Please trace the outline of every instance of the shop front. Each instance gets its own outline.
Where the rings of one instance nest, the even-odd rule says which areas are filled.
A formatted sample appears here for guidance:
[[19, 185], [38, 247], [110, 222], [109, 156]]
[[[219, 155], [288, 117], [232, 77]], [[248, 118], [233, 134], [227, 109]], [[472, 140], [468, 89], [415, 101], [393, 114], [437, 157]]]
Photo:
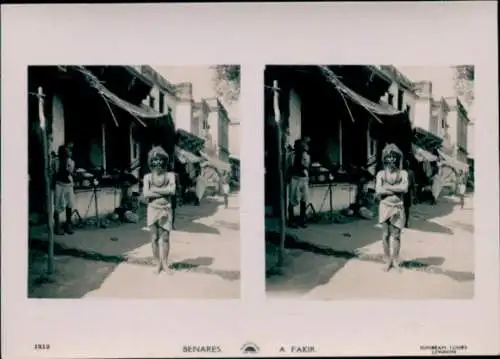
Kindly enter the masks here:
[[[316, 211], [333, 211], [346, 208], [358, 201], [360, 191], [366, 182], [373, 178], [375, 168], [380, 168], [381, 150], [386, 143], [396, 143], [407, 156], [411, 153], [412, 130], [408, 114], [377, 102], [391, 84], [383, 79], [372, 79], [370, 87], [366, 88], [370, 72], [366, 72], [363, 67], [353, 67], [343, 66], [340, 70], [343, 76], [341, 81], [331, 67], [321, 66], [266, 67], [265, 127], [266, 213], [270, 216], [277, 216], [279, 206], [277, 172], [279, 162], [277, 144], [277, 130], [272, 99], [272, 81], [279, 80], [279, 105], [287, 152], [291, 152], [294, 139], [302, 137], [310, 137], [310, 155], [313, 166], [310, 175], [310, 203]], [[356, 88], [359, 92], [347, 86], [343, 81]], [[365, 81], [358, 80], [361, 75], [365, 76]], [[369, 171], [370, 166], [374, 166], [374, 170]]]
[[[153, 113], [118, 96], [105, 86], [95, 73], [103, 75], [109, 67], [91, 69], [81, 66], [64, 66], [66, 67], [40, 68], [34, 67], [29, 70], [30, 93], [37, 87], [41, 86], [44, 90], [45, 116], [47, 120], [47, 134], [49, 138], [49, 150], [52, 160], [56, 159], [57, 150], [60, 145], [72, 143], [76, 169], [74, 177], [76, 202], [76, 210], [81, 218], [100, 216], [114, 211], [122, 205], [124, 194], [124, 185], [129, 186], [138, 180], [128, 172], [134, 162], [133, 129], [137, 124], [145, 133], [150, 123], [165, 115]], [[30, 179], [38, 184], [30, 184], [30, 210], [43, 214], [47, 209], [37, 204], [37, 188], [43, 187], [42, 183], [49, 180], [39, 173], [44, 161], [36, 156], [44, 151], [38, 136], [30, 136], [30, 158], [36, 158], [39, 165], [34, 164], [30, 165]], [[36, 129], [39, 117], [30, 97], [30, 128]], [[106, 85], [112, 87], [117, 85], [108, 78]]]

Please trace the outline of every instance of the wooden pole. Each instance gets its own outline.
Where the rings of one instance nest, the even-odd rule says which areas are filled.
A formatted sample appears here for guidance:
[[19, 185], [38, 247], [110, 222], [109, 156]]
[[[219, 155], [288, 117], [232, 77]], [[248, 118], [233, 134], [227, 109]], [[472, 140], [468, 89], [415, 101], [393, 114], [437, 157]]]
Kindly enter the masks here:
[[52, 192], [50, 180], [51, 176], [50, 165], [51, 163], [49, 155], [48, 143], [46, 127], [46, 120], [44, 112], [44, 96], [42, 87], [38, 87], [39, 114], [39, 119], [43, 145], [44, 165], [44, 176], [46, 199], [48, 234], [48, 263], [47, 271], [50, 276], [54, 271], [54, 235], [53, 212]]
[[279, 106], [279, 94], [278, 81], [274, 80], [273, 84], [274, 98], [274, 111], [277, 131], [278, 163], [279, 196], [280, 206], [279, 204], [280, 220], [280, 247], [278, 259], [278, 267], [282, 267], [284, 263], [285, 251], [286, 225], [285, 206], [285, 188], [284, 184], [283, 161], [283, 136], [281, 118]]

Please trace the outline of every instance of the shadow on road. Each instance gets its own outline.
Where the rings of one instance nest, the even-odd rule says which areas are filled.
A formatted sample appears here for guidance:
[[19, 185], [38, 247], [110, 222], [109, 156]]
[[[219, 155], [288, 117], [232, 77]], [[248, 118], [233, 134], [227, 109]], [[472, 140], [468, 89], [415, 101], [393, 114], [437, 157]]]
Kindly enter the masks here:
[[219, 235], [220, 231], [216, 228], [202, 223], [196, 222], [192, 219], [182, 218], [178, 218], [175, 223], [175, 227], [174, 231], [178, 232], [195, 233], [204, 234]]
[[[155, 267], [153, 256], [140, 258], [132, 257], [125, 254], [121, 255], [109, 255], [72, 248], [67, 248], [55, 242], [54, 250], [57, 274], [53, 276], [39, 275], [46, 271], [47, 255], [47, 241], [32, 240], [29, 252], [28, 298], [81, 298], [90, 292], [99, 289], [108, 276], [112, 274], [119, 264], [125, 263], [135, 265]], [[241, 279], [239, 271], [213, 269], [209, 267], [213, 262], [213, 257], [197, 257], [173, 263], [170, 267], [176, 271], [186, 271], [203, 274], [214, 275], [226, 280], [233, 281]]]
[[[266, 291], [280, 291], [284, 290], [304, 294], [312, 290], [316, 287], [326, 284], [338, 271], [342, 269], [349, 260], [359, 257], [355, 249], [362, 247], [378, 240], [380, 236], [374, 231], [374, 235], [357, 236], [355, 241], [345, 243], [344, 249], [340, 250], [329, 247], [321, 246], [308, 242], [299, 239], [300, 234], [286, 236], [285, 247], [289, 256], [289, 263], [285, 263], [286, 268], [284, 274], [280, 269], [276, 271], [276, 267], [266, 268]], [[278, 233], [272, 232], [266, 232], [266, 257], [276, 258], [280, 237]], [[345, 238], [348, 232], [344, 232], [342, 234]], [[332, 242], [339, 238], [332, 237]]]
[[418, 258], [406, 261], [402, 264], [403, 267], [408, 268], [423, 268], [431, 266], [440, 266], [445, 262], [445, 258], [441, 257], [427, 257], [423, 258]]
[[[29, 242], [29, 260], [28, 297], [37, 296], [43, 292], [36, 287], [47, 281], [54, 281], [56, 276], [64, 278], [72, 273], [81, 271], [80, 279], [74, 282], [78, 284], [73, 287], [74, 293], [69, 290], [70, 282], [59, 284], [66, 289], [59, 290], [55, 288], [55, 293], [65, 298], [81, 297], [88, 292], [99, 288], [109, 275], [113, 273], [117, 266], [127, 258], [127, 253], [134, 251], [150, 241], [148, 232], [143, 231], [135, 224], [122, 224], [106, 229], [97, 229], [93, 227], [79, 228], [72, 236], [56, 236], [54, 246], [54, 255], [60, 257], [56, 264], [56, 273], [49, 278], [46, 274], [48, 246], [48, 236], [46, 230], [30, 231]], [[71, 259], [78, 268], [63, 265]], [[91, 276], [92, 270], [96, 275]], [[86, 270], [90, 271], [87, 276]]]
[[439, 233], [451, 235], [454, 233], [452, 229], [435, 222], [432, 222], [425, 218], [417, 218], [413, 217], [409, 224], [409, 228], [417, 230], [422, 232]]
[[[106, 229], [99, 229], [92, 227], [78, 229], [72, 236], [58, 236], [54, 245], [54, 254], [59, 257], [56, 262], [56, 273], [50, 277], [46, 275], [48, 244], [48, 235], [45, 229], [30, 231], [29, 242], [29, 262], [28, 297], [37, 297], [80, 298], [88, 292], [98, 289], [120, 263], [154, 266], [153, 257], [139, 258], [130, 255], [150, 242], [149, 233], [142, 230], [138, 224], [123, 224]], [[215, 198], [205, 198], [199, 206], [185, 206], [178, 209], [179, 215], [176, 220], [176, 231], [220, 235], [219, 229], [195, 221], [198, 219], [215, 214], [222, 201]], [[224, 271], [211, 269], [206, 258], [198, 258], [188, 262], [177, 263], [174, 269], [179, 270], [187, 270], [214, 275], [230, 280], [239, 280], [239, 271]], [[217, 225], [239, 231], [239, 224], [221, 221]], [[74, 274], [78, 273], [72, 281], [63, 279]], [[63, 264], [70, 261], [75, 264], [75, 268]], [[48, 287], [43, 290], [42, 286]]]
[[[359, 221], [359, 225], [342, 228], [342, 224], [336, 225], [332, 232], [332, 226], [312, 225], [307, 229], [296, 230], [286, 236], [285, 244], [287, 259], [283, 268], [276, 268], [272, 260], [276, 258], [279, 245], [279, 234], [275, 232], [266, 232], [266, 289], [271, 292], [276, 291], [286, 291], [304, 294], [319, 286], [328, 283], [335, 274], [344, 267], [349, 260], [355, 259], [361, 261], [383, 264], [384, 260], [382, 254], [373, 254], [363, 253], [360, 249], [380, 240], [380, 229], [376, 228], [372, 222]], [[402, 263], [403, 269], [421, 271], [431, 274], [438, 274], [446, 276], [453, 280], [461, 282], [474, 280], [474, 273], [449, 270], [439, 268], [446, 260], [442, 257], [428, 257], [424, 258], [416, 258]], [[448, 234], [447, 228], [433, 223], [422, 220], [411, 227], [416, 228], [418, 223], [421, 227]], [[321, 239], [321, 243], [329, 243], [328, 237], [331, 237], [331, 247], [329, 244], [321, 245], [314, 243], [314, 237]]]
[[[431, 220], [450, 215], [457, 207], [456, 200], [450, 197], [441, 197], [436, 205], [423, 203], [412, 207], [411, 212], [410, 227], [423, 232], [440, 233], [452, 235], [454, 234], [453, 228], [447, 227]], [[473, 232], [473, 226], [469, 225], [465, 225], [458, 222], [453, 222], [452, 227], [469, 231], [469, 232]]]
[[[60, 298], [75, 299], [84, 297], [87, 293], [100, 288], [102, 284], [110, 274], [114, 271], [117, 266], [116, 262], [90, 261], [81, 257], [66, 256], [62, 255], [55, 258], [55, 264], [57, 271], [55, 276], [39, 275], [46, 271], [47, 261], [47, 255], [43, 252], [37, 249], [30, 248], [29, 253], [28, 290], [28, 298], [48, 298], [53, 299]], [[63, 273], [65, 275], [58, 275], [56, 274]]]
[[202, 266], [209, 266], [214, 262], [213, 258], [209, 257], [196, 257], [198, 258], [186, 259], [182, 261], [173, 263], [170, 267], [173, 269], [179, 270], [184, 269], [191, 269], [196, 268]]
[[218, 209], [224, 202], [218, 198], [212, 197], [203, 198], [199, 206], [188, 204], [178, 207], [176, 211], [175, 230], [181, 232], [214, 234], [216, 235], [221, 234], [217, 228], [206, 225], [195, 221], [199, 220], [199, 219], [212, 216], [217, 213]]

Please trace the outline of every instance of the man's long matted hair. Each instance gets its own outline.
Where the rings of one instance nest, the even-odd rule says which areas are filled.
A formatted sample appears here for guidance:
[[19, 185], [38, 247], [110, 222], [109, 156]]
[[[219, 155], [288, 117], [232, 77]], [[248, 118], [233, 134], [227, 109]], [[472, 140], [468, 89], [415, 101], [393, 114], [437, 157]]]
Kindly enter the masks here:
[[395, 144], [391, 143], [386, 145], [385, 146], [382, 151], [382, 162], [384, 163], [386, 162], [386, 158], [391, 154], [395, 155], [397, 159], [396, 167], [401, 168], [402, 168], [403, 160], [403, 153]]
[[155, 146], [149, 151], [148, 156], [148, 165], [151, 171], [152, 167], [153, 169], [152, 163], [153, 159], [158, 157], [162, 159], [163, 159], [164, 165], [164, 169], [168, 169], [169, 161], [169, 157], [167, 153], [163, 148], [159, 146]]

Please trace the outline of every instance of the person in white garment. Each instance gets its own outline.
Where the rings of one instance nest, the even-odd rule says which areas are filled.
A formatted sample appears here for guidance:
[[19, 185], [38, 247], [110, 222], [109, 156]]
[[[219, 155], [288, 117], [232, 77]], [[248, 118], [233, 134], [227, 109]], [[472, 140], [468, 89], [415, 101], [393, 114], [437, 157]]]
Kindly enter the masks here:
[[459, 200], [460, 208], [463, 209], [464, 207], [465, 195], [466, 191], [467, 177], [467, 172], [465, 171], [459, 171], [458, 175], [457, 188], [457, 194], [459, 198]]
[[148, 201], [147, 212], [147, 227], [151, 233], [151, 237], [153, 256], [157, 266], [156, 272], [159, 273], [163, 270], [168, 271], [168, 259], [170, 248], [170, 233], [172, 229], [172, 198], [176, 193], [176, 181], [174, 172], [168, 171], [169, 157], [167, 153], [160, 147], [155, 147], [148, 153], [148, 162], [151, 172], [145, 175], [143, 182], [143, 192], [144, 198]]
[[436, 164], [437, 168], [433, 177], [432, 178], [432, 182], [431, 189], [433, 200], [433, 204], [436, 204], [442, 189], [442, 164], [438, 163]]

